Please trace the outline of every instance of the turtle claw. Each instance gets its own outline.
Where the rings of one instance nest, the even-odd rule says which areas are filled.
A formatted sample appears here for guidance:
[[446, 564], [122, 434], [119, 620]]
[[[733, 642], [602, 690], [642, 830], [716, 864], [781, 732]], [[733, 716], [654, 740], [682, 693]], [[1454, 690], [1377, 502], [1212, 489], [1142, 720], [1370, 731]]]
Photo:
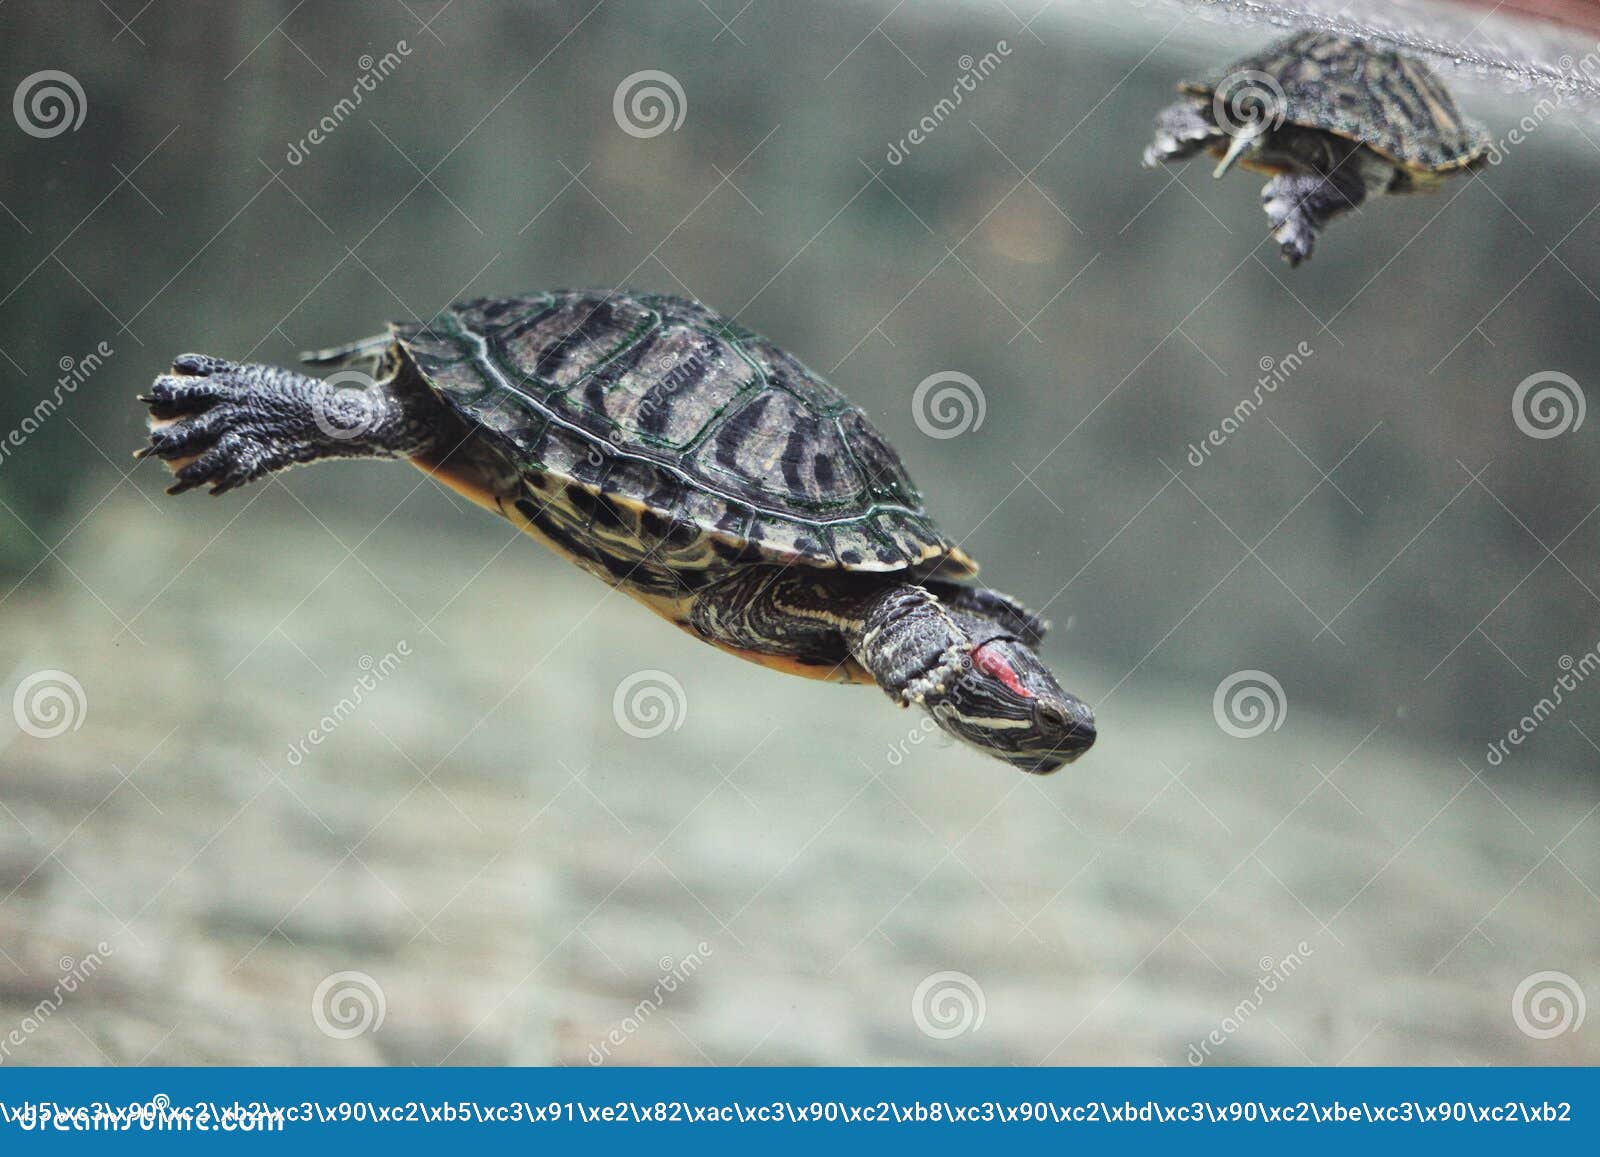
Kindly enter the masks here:
[[153, 419], [165, 421], [206, 410], [222, 399], [233, 396], [234, 392], [226, 383], [226, 379], [187, 373], [175, 373], [160, 376], [153, 383], [149, 393], [138, 395], [138, 400], [150, 406]]
[[165, 458], [173, 469], [175, 480], [165, 491], [171, 496], [208, 485], [210, 494], [219, 495], [248, 483], [292, 462], [292, 458], [273, 453], [254, 438], [233, 427], [226, 421], [177, 443], [169, 442], [152, 449], [154, 453]]
[[229, 415], [213, 406], [187, 415], [170, 419], [153, 418], [149, 444], [134, 453], [139, 460], [154, 455], [168, 462], [178, 459], [191, 458], [210, 448], [227, 428]]
[[134, 453], [137, 459], [156, 457], [166, 462], [176, 478], [166, 493], [175, 495], [209, 484], [213, 494], [224, 493], [296, 460], [296, 449], [255, 401], [245, 368], [209, 355], [185, 354], [174, 360], [172, 373], [158, 376], [148, 392], [138, 397], [149, 409], [149, 442]]
[[186, 376], [199, 376], [204, 377], [237, 369], [236, 365], [226, 360], [209, 355], [193, 353], [186, 353], [178, 356], [173, 363], [174, 374]]

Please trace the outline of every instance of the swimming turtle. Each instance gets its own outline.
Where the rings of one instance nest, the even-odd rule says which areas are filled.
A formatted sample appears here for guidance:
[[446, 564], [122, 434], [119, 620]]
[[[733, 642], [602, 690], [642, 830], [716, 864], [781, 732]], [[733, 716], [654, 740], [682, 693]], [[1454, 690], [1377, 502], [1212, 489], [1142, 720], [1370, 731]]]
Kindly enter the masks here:
[[403, 458], [705, 641], [760, 664], [815, 678], [876, 683], [900, 706], [920, 704], [949, 734], [1031, 773], [1051, 773], [1089, 748], [1096, 736], [1091, 709], [1061, 688], [1036, 653], [1047, 624], [1009, 596], [970, 583], [978, 565], [934, 524], [899, 458], [858, 407], [788, 353], [698, 302], [651, 294], [560, 291], [454, 304], [428, 323], [396, 322], [381, 336], [305, 356], [307, 363], [337, 370], [324, 380], [281, 368], [184, 353], [141, 399], [150, 409], [150, 442], [138, 452], [164, 459], [176, 474], [171, 494], [208, 484], [215, 495], [292, 465], [338, 458]]
[[1265, 209], [1284, 256], [1293, 267], [1310, 255], [1319, 232], [1333, 217], [1356, 208], [1369, 196], [1427, 191], [1436, 188], [1444, 177], [1482, 164], [1491, 142], [1484, 128], [1461, 115], [1451, 94], [1425, 65], [1403, 54], [1358, 39], [1325, 32], [1302, 32], [1277, 42], [1259, 54], [1236, 61], [1217, 82], [1180, 84], [1184, 98], [1158, 114], [1155, 137], [1142, 158], [1147, 167], [1208, 151], [1222, 159], [1213, 174], [1219, 178], [1235, 163], [1273, 175], [1261, 192]]

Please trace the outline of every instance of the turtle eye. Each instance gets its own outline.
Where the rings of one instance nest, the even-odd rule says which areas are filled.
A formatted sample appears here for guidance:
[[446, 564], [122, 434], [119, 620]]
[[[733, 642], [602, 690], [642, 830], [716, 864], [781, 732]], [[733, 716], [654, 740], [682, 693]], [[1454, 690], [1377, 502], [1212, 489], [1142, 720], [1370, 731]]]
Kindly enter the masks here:
[[1058, 731], [1065, 730], [1070, 724], [1069, 716], [1063, 710], [1049, 703], [1039, 701], [1034, 706], [1034, 712], [1035, 720], [1042, 730], [1051, 731]]

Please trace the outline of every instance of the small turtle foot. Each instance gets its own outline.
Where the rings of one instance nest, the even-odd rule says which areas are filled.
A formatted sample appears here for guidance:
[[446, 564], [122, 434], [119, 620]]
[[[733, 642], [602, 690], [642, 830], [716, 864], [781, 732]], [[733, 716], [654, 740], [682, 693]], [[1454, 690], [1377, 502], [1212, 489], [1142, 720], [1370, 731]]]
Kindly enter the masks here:
[[1276, 176], [1262, 190], [1263, 205], [1270, 222], [1273, 238], [1279, 242], [1282, 256], [1293, 268], [1310, 257], [1321, 229], [1334, 217], [1358, 207], [1365, 198], [1365, 190], [1358, 180], [1346, 180], [1339, 174], [1292, 173]]
[[1274, 239], [1278, 241], [1281, 255], [1290, 267], [1294, 268], [1310, 257], [1314, 249], [1317, 235], [1316, 229], [1296, 217], [1287, 220], [1273, 231]]
[[1182, 160], [1195, 156], [1215, 142], [1226, 139], [1224, 134], [1201, 108], [1187, 102], [1180, 102], [1163, 110], [1157, 117], [1153, 141], [1145, 150], [1142, 157], [1144, 167], [1153, 168], [1165, 162]]

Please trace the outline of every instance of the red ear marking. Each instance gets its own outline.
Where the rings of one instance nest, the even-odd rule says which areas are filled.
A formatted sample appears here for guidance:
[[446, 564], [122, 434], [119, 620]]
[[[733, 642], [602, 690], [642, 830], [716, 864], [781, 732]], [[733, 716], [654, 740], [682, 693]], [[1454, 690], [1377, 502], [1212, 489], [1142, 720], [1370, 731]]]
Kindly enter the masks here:
[[974, 667], [985, 674], [997, 679], [1013, 692], [1025, 698], [1036, 698], [1034, 694], [1023, 686], [1016, 672], [1001, 654], [989, 644], [982, 644], [972, 652], [971, 659]]

